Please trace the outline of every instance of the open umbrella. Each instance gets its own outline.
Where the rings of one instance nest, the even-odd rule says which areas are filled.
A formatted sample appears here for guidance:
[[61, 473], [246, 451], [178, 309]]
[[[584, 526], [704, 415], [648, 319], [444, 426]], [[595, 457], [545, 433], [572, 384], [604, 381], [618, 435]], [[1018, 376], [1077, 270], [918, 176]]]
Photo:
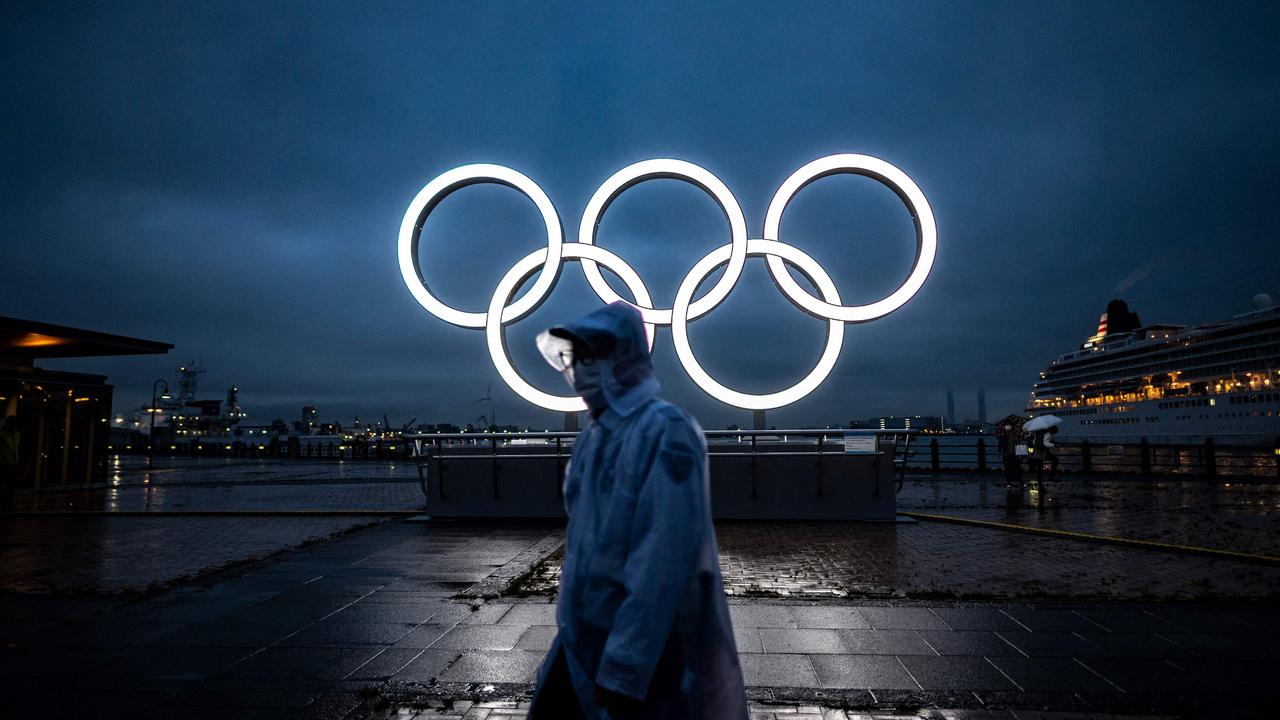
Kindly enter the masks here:
[[1000, 420], [996, 423], [995, 430], [997, 437], [1003, 438], [1007, 435], [1011, 436], [1014, 441], [1021, 439], [1024, 435], [1022, 428], [1027, 419], [1020, 415], [1012, 414]]
[[1047, 429], [1061, 424], [1063, 420], [1057, 416], [1051, 415], [1043, 415], [1026, 422], [1022, 429], [1026, 432], [1034, 432]]

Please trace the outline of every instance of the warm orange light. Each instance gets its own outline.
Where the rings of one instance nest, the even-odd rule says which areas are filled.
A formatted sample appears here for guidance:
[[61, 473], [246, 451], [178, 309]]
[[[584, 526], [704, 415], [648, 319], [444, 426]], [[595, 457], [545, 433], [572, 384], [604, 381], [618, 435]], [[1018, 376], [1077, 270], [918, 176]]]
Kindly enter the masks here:
[[15, 347], [43, 347], [69, 344], [70, 341], [64, 338], [36, 333], [28, 333], [18, 338], [14, 343]]

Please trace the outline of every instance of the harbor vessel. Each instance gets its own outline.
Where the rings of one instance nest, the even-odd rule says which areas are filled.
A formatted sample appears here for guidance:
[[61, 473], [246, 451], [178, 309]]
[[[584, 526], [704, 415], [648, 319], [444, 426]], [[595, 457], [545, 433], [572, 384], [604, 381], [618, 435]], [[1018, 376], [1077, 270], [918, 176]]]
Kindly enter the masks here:
[[1027, 411], [1032, 416], [1052, 414], [1061, 418], [1058, 443], [1130, 444], [1145, 440], [1153, 444], [1199, 444], [1211, 439], [1217, 445], [1270, 446], [1280, 442], [1280, 309], [1269, 295], [1255, 296], [1252, 310], [1221, 322], [1191, 326], [1163, 324], [1144, 325], [1123, 300], [1112, 300], [1100, 318], [1097, 331], [1078, 348], [1052, 361], [1035, 382]]

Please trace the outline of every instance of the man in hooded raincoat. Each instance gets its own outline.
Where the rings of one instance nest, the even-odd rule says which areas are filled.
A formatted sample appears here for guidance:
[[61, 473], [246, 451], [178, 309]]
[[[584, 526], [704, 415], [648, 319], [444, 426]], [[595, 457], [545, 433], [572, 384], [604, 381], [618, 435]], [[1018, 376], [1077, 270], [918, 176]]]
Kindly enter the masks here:
[[544, 357], [562, 372], [587, 403], [593, 420], [577, 437], [564, 484], [565, 505], [569, 518], [557, 610], [558, 635], [540, 671], [529, 720], [675, 719], [747, 720], [745, 692], [722, 583], [710, 507], [706, 444], [699, 424], [684, 411], [660, 399], [640, 314], [626, 303], [613, 303], [572, 323], [549, 330], [537, 339]]

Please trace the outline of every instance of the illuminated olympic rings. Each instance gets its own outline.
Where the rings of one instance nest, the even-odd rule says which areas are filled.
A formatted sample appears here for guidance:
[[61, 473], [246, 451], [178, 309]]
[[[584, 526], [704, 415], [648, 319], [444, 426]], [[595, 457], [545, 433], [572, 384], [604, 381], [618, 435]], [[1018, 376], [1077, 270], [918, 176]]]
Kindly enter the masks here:
[[[753, 410], [767, 410], [793, 403], [814, 390], [831, 372], [842, 348], [844, 323], [868, 322], [902, 307], [923, 285], [932, 267], [937, 251], [937, 230], [933, 213], [922, 191], [905, 173], [887, 162], [866, 155], [840, 154], [817, 159], [800, 168], [784, 181], [768, 205], [762, 239], [749, 239], [744, 213], [728, 187], [704, 168], [680, 160], [654, 159], [627, 166], [607, 179], [591, 197], [583, 214], [576, 243], [565, 243], [558, 214], [545, 192], [525, 175], [501, 165], [470, 164], [445, 172], [428, 183], [412, 200], [402, 220], [398, 241], [398, 259], [404, 282], [415, 299], [430, 313], [456, 326], [484, 329], [491, 358], [504, 381], [524, 399], [546, 409], [569, 412], [586, 409], [581, 398], [555, 395], [536, 389], [515, 371], [506, 347], [503, 327], [532, 313], [549, 295], [565, 260], [580, 262], [591, 288], [604, 302], [625, 301], [641, 312], [651, 349], [656, 325], [670, 325], [678, 359], [695, 383], [710, 395], [730, 405]], [[912, 270], [901, 286], [884, 298], [866, 305], [842, 305], [834, 282], [812, 257], [778, 239], [782, 216], [790, 200], [809, 183], [834, 174], [857, 174], [877, 180], [895, 192], [910, 212], [916, 229], [916, 255]], [[687, 324], [716, 308], [735, 287], [748, 257], [763, 257], [776, 286], [794, 305], [815, 317], [828, 321], [827, 344], [815, 368], [796, 384], [779, 392], [755, 395], [732, 390], [713, 379], [697, 362], [688, 339]], [[444, 198], [465, 186], [486, 183], [506, 185], [524, 194], [537, 206], [546, 230], [547, 246], [520, 259], [500, 280], [484, 312], [464, 312], [445, 304], [432, 294], [422, 278], [418, 248], [425, 219]], [[642, 279], [625, 261], [595, 243], [598, 224], [611, 203], [628, 188], [652, 178], [680, 179], [704, 190], [719, 206], [730, 225], [730, 242], [710, 252], [693, 266], [680, 284], [671, 309], [655, 308]], [[635, 300], [622, 299], [606, 282], [599, 265], [619, 276]], [[726, 269], [721, 277], [701, 299], [692, 299], [700, 286], [721, 265]], [[786, 265], [791, 264], [818, 289], [817, 298], [793, 278]], [[530, 288], [519, 300], [511, 302], [520, 287], [537, 274]]]

